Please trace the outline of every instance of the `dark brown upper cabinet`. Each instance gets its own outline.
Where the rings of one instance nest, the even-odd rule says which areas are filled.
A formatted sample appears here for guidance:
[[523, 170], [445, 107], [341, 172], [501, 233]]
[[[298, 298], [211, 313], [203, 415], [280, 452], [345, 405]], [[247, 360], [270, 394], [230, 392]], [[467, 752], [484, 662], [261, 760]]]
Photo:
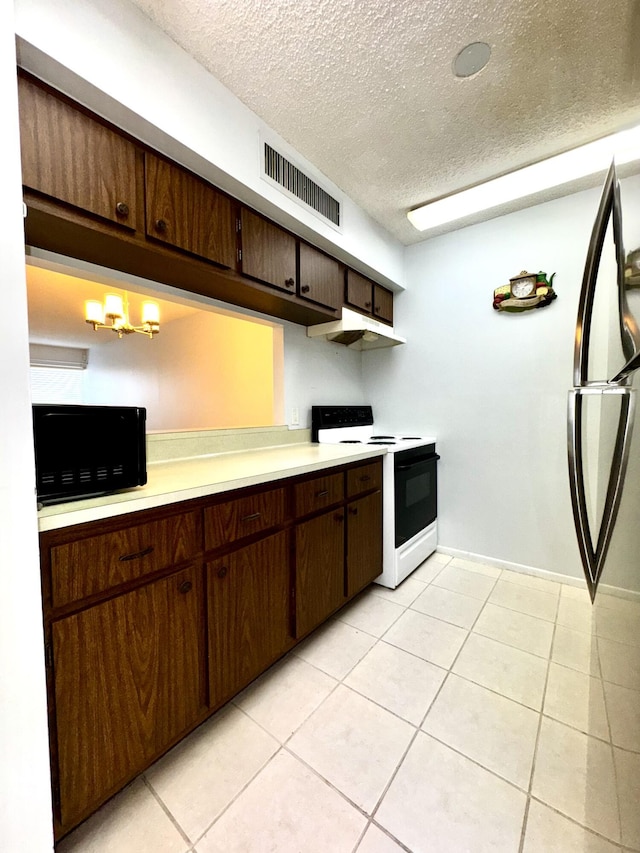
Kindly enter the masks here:
[[346, 303], [350, 306], [358, 309], [364, 313], [372, 314], [372, 293], [373, 283], [367, 279], [350, 269], [347, 270], [346, 285]]
[[376, 319], [393, 325], [393, 293], [380, 285], [374, 284], [373, 291], [373, 314]]
[[[248, 209], [200, 177], [173, 162], [19, 69], [18, 80], [24, 199], [29, 211], [25, 223], [26, 244], [128, 273], [307, 326], [334, 319], [345, 298], [342, 264], [264, 217]], [[346, 304], [389, 323], [392, 294], [375, 285], [376, 299], [372, 281], [349, 271]], [[364, 297], [359, 296], [358, 281], [364, 285]]]
[[393, 324], [393, 296], [392, 292], [348, 268], [346, 282], [345, 301], [347, 305], [372, 316], [376, 319], [386, 323]]
[[278, 226], [242, 207], [241, 214], [241, 273], [284, 291], [296, 295], [296, 238]]
[[230, 199], [193, 174], [149, 152], [145, 152], [145, 196], [146, 234], [150, 237], [179, 248], [228, 268], [234, 268], [236, 263], [236, 239], [234, 205]]
[[134, 230], [136, 226], [136, 146], [129, 140], [24, 77], [19, 77], [20, 128], [23, 183], [27, 188], [101, 218]]
[[328, 256], [309, 245], [301, 242], [299, 248], [299, 296], [336, 310], [343, 304], [343, 275], [342, 268], [338, 261]]

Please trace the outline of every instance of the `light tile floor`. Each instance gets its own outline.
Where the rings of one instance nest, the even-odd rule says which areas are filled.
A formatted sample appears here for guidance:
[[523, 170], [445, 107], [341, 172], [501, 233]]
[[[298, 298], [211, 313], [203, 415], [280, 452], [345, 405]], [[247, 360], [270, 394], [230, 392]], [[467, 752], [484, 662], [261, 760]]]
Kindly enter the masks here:
[[538, 853], [609, 853], [640, 849], [640, 603], [600, 594], [594, 609], [583, 589], [435, 553], [395, 591], [373, 585], [63, 841], [58, 853], [268, 853], [397, 853], [403, 851]]

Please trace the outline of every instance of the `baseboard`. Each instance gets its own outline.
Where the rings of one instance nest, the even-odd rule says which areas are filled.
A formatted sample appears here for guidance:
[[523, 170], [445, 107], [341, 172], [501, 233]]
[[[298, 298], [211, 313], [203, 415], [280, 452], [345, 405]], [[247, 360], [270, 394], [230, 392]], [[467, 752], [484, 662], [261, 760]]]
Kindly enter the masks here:
[[[535, 567], [499, 559], [438, 544], [436, 551], [450, 556], [493, 566], [499, 568], [530, 575], [564, 584], [578, 588], [586, 588], [584, 578], [580, 578], [546, 570]], [[598, 590], [606, 594], [640, 602], [640, 592], [600, 583]]]

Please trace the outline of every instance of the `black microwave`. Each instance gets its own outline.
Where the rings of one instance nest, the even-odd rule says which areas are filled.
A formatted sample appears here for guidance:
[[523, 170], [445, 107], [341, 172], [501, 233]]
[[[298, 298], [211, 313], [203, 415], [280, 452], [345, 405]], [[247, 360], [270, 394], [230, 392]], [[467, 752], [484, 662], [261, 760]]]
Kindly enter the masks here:
[[39, 502], [51, 504], [84, 497], [99, 495], [145, 484], [147, 480], [146, 465], [146, 409], [133, 407], [49, 404], [33, 404], [33, 417], [37, 496]]

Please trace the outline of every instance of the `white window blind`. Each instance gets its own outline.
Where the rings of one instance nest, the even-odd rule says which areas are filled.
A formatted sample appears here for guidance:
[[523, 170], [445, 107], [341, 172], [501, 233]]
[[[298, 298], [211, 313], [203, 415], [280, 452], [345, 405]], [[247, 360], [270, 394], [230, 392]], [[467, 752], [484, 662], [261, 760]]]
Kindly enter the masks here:
[[30, 343], [30, 375], [32, 403], [54, 403], [79, 404], [83, 402], [84, 373], [88, 363], [88, 350], [83, 348]]
[[83, 382], [84, 374], [82, 370], [66, 368], [46, 367], [30, 367], [32, 403], [54, 403], [81, 404], [83, 400]]

